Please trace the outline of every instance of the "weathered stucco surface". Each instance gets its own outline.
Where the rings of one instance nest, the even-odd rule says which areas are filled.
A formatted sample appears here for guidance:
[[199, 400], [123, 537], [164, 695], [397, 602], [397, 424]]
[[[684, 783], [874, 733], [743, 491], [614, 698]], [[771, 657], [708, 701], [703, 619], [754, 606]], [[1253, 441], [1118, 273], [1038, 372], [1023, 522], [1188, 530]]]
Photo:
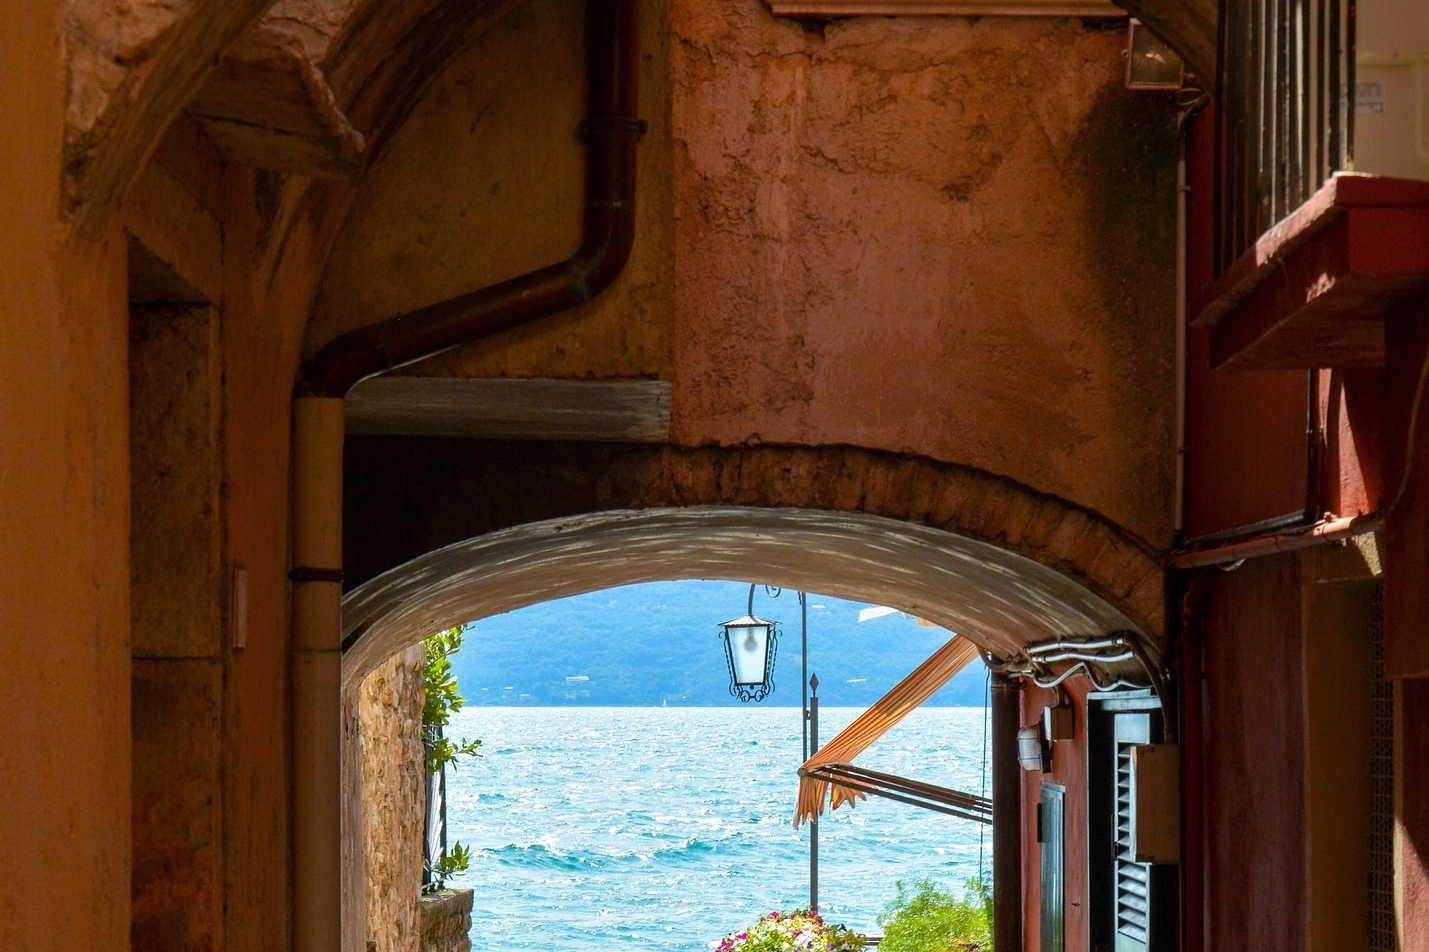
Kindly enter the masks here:
[[862, 18], [811, 29], [769, 17], [757, 1], [687, 0], [676, 7], [674, 131], [676, 238], [673, 431], [677, 443], [802, 442], [867, 446], [976, 466], [1087, 505], [1160, 545], [1168, 540], [1174, 331], [1172, 103], [1165, 95], [1131, 94], [1121, 89], [1123, 35], [1093, 32], [1072, 19]]
[[0, 889], [0, 949], [120, 949], [129, 947], [131, 867], [128, 380], [124, 237], [116, 229], [97, 242], [66, 245], [57, 214], [61, 202], [64, 78], [60, 4], [53, 0], [8, 6], [5, 27], [0, 33], [0, 111], [6, 131], [0, 145], [0, 170], [7, 227], [0, 229], [0, 550], [0, 649]]
[[391, 657], [368, 676], [361, 685], [358, 712], [361, 747], [362, 796], [367, 886], [367, 940], [375, 943], [375, 952], [419, 952], [422, 936], [422, 916], [419, 910], [424, 817], [425, 767], [420, 732], [424, 694], [423, 685], [424, 649], [420, 642]]
[[[689, 449], [410, 439], [396, 437], [350, 437], [346, 453], [344, 561], [353, 587], [434, 550], [526, 523], [617, 510], [735, 505], [757, 510], [797, 510], [874, 515], [981, 539], [1069, 577], [1122, 611], [1149, 634], [1164, 634], [1164, 568], [1157, 557], [1105, 520], [1017, 484], [963, 468], [844, 447], [814, 449], [771, 446]], [[862, 567], [806, 583], [814, 587], [845, 584], [855, 590], [872, 578]], [[592, 588], [624, 583], [615, 575], [602, 581], [602, 560], [589, 552], [582, 573]], [[666, 579], [674, 567], [656, 563], [643, 569]], [[864, 589], [858, 596], [873, 601], [893, 595]], [[1031, 628], [1020, 632], [1018, 641], [1034, 637]], [[763, 572], [748, 564], [739, 572]], [[686, 544], [701, 546], [693, 534]]]
[[[304, 346], [307, 355], [342, 332], [563, 260], [579, 246], [583, 195], [583, 155], [577, 129], [585, 114], [585, 6], [577, 0], [532, 0], [509, 14], [442, 71], [380, 156], [374, 158], [327, 265]], [[526, 329], [425, 362], [419, 372], [462, 376], [669, 377], [670, 247], [668, 23], [662, 2], [642, 8], [640, 115], [651, 125], [641, 145], [636, 240], [631, 259], [614, 286], [596, 301]]]
[[[475, 376], [672, 377], [672, 441], [687, 446], [765, 443], [855, 445], [977, 467], [1099, 511], [1157, 547], [1169, 541], [1172, 470], [1174, 110], [1168, 94], [1129, 93], [1121, 87], [1123, 34], [1056, 19], [861, 18], [810, 28], [772, 17], [760, 1], [680, 0], [669, 13], [671, 35], [645, 47], [642, 113], [653, 125], [640, 153], [640, 222], [634, 258], [614, 290], [589, 306], [424, 364], [417, 372]], [[309, 353], [336, 334], [558, 260], [575, 249], [579, 216], [581, 152], [572, 133], [582, 114], [579, 7], [570, 0], [533, 0], [447, 67], [366, 177], [325, 272], [305, 348]], [[666, 68], [671, 76], [668, 105], [649, 88]]]

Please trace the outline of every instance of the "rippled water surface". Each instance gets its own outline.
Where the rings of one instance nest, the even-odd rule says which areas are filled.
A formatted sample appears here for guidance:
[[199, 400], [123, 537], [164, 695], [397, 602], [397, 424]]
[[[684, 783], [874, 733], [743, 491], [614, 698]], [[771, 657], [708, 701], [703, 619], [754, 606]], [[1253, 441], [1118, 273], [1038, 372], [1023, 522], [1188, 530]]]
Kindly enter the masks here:
[[[475, 887], [472, 939], [475, 952], [527, 949], [580, 952], [618, 948], [701, 952], [725, 933], [752, 923], [762, 912], [808, 905], [808, 832], [791, 828], [801, 738], [797, 708], [469, 708], [455, 714], [450, 735], [483, 738], [486, 755], [450, 773], [449, 836], [473, 848], [472, 869], [456, 884]], [[873, 798], [824, 819], [820, 826], [820, 906], [827, 919], [875, 932], [877, 916], [894, 893], [894, 881], [928, 877], [952, 886], [991, 869], [991, 839], [978, 824]], [[973, 792], [984, 789], [984, 710], [979, 708], [920, 708], [858, 759], [860, 765]], [[820, 736], [827, 741], [859, 712], [840, 708], [821, 711]]]

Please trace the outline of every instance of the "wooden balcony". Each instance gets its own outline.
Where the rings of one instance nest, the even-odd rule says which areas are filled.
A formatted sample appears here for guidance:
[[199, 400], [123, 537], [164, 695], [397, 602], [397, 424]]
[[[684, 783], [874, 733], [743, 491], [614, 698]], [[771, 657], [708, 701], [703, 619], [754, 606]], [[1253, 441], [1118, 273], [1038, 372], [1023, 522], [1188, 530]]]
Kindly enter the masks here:
[[1395, 308], [1429, 290], [1429, 183], [1341, 172], [1328, 180], [1310, 199], [1269, 230], [1216, 281], [1199, 305], [1195, 325], [1209, 327], [1211, 367], [1261, 370], [1325, 367], [1374, 367], [1384, 365], [1384, 317]]

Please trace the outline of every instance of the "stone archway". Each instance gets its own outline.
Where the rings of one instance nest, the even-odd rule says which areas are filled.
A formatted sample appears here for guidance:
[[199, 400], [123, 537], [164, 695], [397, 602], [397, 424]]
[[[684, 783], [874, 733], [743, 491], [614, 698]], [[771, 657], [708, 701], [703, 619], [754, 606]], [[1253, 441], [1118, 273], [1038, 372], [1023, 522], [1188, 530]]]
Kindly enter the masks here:
[[351, 687], [384, 659], [438, 629], [541, 602], [614, 586], [662, 580], [713, 578], [763, 582], [886, 604], [912, 612], [962, 634], [1002, 657], [1027, 644], [1061, 636], [1095, 636], [1144, 626], [1093, 592], [1038, 562], [970, 536], [865, 513], [733, 506], [689, 507], [608, 512], [525, 525], [458, 543], [419, 557], [361, 585], [344, 597], [344, 685]]
[[[440, 628], [566, 596], [638, 582], [699, 578], [753, 580], [888, 605], [910, 611], [970, 638], [1001, 657], [1029, 644], [1059, 637], [1096, 636], [1133, 629], [1152, 634], [1147, 617], [1133, 618], [1099, 594], [1048, 565], [971, 535], [861, 511], [841, 511], [747, 505], [694, 505], [600, 512], [519, 525], [452, 544], [409, 560], [357, 586], [344, 597], [343, 875], [345, 932], [361, 936], [364, 844], [355, 697], [364, 677], [390, 656]], [[1010, 497], [981, 509], [980, 528], [1005, 541]], [[1077, 532], [1062, 533], [1068, 564], [1076, 565], [1076, 540], [1109, 528], [1081, 514]], [[1062, 520], [1051, 520], [1052, 530], [1077, 510], [1054, 505]], [[1084, 546], [1091, 566], [1106, 544]], [[1134, 571], [1156, 563], [1144, 555], [1129, 562]], [[1127, 591], [1137, 585], [1126, 580], [1107, 579]], [[1036, 522], [1036, 506], [1017, 522]], [[883, 493], [861, 494], [864, 505]]]
[[[848, 447], [766, 446], [688, 449], [673, 447], [573, 447], [568, 450], [469, 441], [360, 438], [349, 443], [344, 558], [354, 588], [345, 601], [345, 640], [373, 626], [375, 580], [389, 587], [450, 545], [498, 545], [517, 537], [501, 534], [516, 527], [538, 532], [534, 524], [595, 526], [597, 513], [739, 508], [755, 522], [794, 510], [820, 514], [831, 525], [881, 526], [889, 539], [904, 535], [933, 551], [949, 546], [981, 546], [989, 560], [1011, 558], [1029, 572], [1053, 576], [1113, 608], [1144, 633], [1158, 638], [1164, 631], [1164, 568], [1154, 548], [1093, 511], [994, 474], [923, 458]], [[937, 600], [924, 591], [911, 606], [922, 610]], [[613, 577], [590, 583], [593, 589], [622, 583]], [[529, 603], [558, 595], [532, 597]]]

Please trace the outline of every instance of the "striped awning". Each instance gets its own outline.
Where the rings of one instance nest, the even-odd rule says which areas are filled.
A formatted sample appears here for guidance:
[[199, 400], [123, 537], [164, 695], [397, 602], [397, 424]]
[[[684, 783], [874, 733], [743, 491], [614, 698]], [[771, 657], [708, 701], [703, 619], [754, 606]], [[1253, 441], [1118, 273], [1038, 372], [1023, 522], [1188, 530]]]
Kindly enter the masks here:
[[794, 823], [796, 827], [823, 814], [827, 790], [832, 787], [831, 797], [832, 809], [866, 796], [861, 790], [805, 775], [835, 764], [847, 766], [869, 746], [935, 693], [979, 655], [978, 647], [969, 640], [954, 635], [948, 642], [802, 765]]

